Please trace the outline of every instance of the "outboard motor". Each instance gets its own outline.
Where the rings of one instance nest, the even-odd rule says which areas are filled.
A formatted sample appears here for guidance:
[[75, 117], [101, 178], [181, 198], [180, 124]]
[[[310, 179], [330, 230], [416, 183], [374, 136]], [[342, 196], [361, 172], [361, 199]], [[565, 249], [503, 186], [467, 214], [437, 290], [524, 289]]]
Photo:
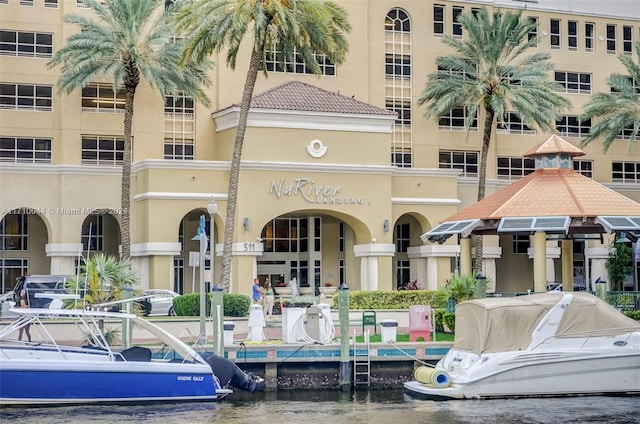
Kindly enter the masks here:
[[205, 353], [201, 356], [210, 366], [216, 376], [220, 381], [220, 385], [223, 387], [230, 385], [235, 388], [252, 393], [256, 391], [264, 391], [265, 387], [264, 379], [251, 373], [246, 373], [239, 368], [234, 362], [219, 355]]

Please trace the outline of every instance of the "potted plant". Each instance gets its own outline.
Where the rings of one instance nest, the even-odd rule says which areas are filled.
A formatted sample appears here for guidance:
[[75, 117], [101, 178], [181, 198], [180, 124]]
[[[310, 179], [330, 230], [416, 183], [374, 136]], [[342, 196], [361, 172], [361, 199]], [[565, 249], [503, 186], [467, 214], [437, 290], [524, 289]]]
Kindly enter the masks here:
[[325, 282], [322, 287], [318, 287], [321, 294], [327, 295], [331, 295], [335, 293], [336, 289], [331, 282]]
[[292, 287], [287, 287], [285, 282], [281, 282], [276, 286], [275, 287], [274, 286], [275, 294], [280, 295], [291, 295], [293, 291]]

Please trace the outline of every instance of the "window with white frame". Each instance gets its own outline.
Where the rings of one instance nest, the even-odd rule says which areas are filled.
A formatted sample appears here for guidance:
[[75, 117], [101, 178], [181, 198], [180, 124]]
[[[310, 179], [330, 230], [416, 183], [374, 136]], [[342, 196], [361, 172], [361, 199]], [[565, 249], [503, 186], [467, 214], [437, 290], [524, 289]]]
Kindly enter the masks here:
[[410, 270], [410, 260], [402, 259], [404, 260], [396, 260], [396, 287], [399, 289], [403, 287], [410, 282], [411, 275]]
[[0, 30], [0, 55], [26, 57], [51, 58], [53, 50], [53, 34], [49, 33], [42, 33], [26, 31], [6, 30]]
[[464, 12], [464, 8], [455, 6], [452, 9], [452, 34], [457, 37], [461, 37], [463, 34], [463, 30], [462, 25], [458, 20], [459, 16]]
[[308, 226], [308, 218], [277, 218], [267, 222], [261, 233], [261, 237], [263, 240], [264, 252], [280, 252], [284, 253], [303, 252], [307, 252], [309, 239]]
[[406, 223], [396, 225], [395, 230], [395, 234], [396, 240], [395, 245], [396, 253], [406, 253], [410, 245], [410, 224]]
[[185, 263], [185, 259], [178, 257], [174, 257], [173, 261], [174, 285], [173, 290], [177, 293], [184, 294], [184, 279]]
[[29, 274], [29, 268], [28, 266], [29, 262], [28, 258], [0, 258], [0, 273], [2, 292], [5, 293], [12, 290], [15, 286], [16, 282], [18, 278]]
[[555, 71], [555, 82], [564, 88], [563, 92], [570, 93], [589, 94], [591, 93], [592, 77], [590, 73], [581, 73], [573, 72]]
[[101, 165], [114, 166], [122, 164], [124, 149], [124, 138], [113, 136], [82, 135], [82, 164], [91, 165]]
[[518, 179], [535, 171], [535, 160], [531, 158], [515, 157], [497, 157], [497, 175], [499, 179]]
[[634, 135], [634, 125], [635, 124], [631, 123], [620, 131], [616, 136], [616, 139], [623, 140], [631, 140]]
[[556, 122], [556, 126], [558, 131], [561, 136], [576, 137], [586, 137], [590, 133], [591, 125], [591, 119], [581, 122], [579, 116], [563, 115]]
[[48, 85], [18, 84], [14, 83], [0, 83], [0, 109], [13, 109], [24, 110], [47, 111], [52, 111], [53, 86]]
[[439, 169], [456, 169], [461, 170], [463, 176], [478, 176], [479, 153], [476, 151], [455, 151], [439, 150]]
[[631, 183], [640, 183], [640, 162], [613, 161], [612, 164], [612, 182]]
[[531, 41], [532, 39], [536, 39], [535, 47], [536, 46], [537, 48], [538, 42], [538, 18], [536, 17], [529, 17], [527, 18], [529, 22], [529, 23], [534, 24], [533, 28], [529, 31], [528, 36], [528, 41]]
[[633, 50], [633, 34], [632, 36], [633, 27], [629, 26], [623, 26], [623, 53], [626, 54], [632, 54]]
[[412, 65], [411, 50], [412, 46], [411, 23], [409, 16], [403, 9], [395, 8], [389, 11], [385, 18], [385, 105], [388, 110], [396, 112], [397, 116], [392, 129], [391, 158], [391, 164], [400, 167], [411, 167], [413, 163], [412, 128]]
[[[464, 130], [466, 121], [468, 116], [466, 108], [461, 107], [452, 109], [447, 115], [440, 116], [439, 121], [439, 129], [446, 130]], [[472, 130], [477, 130], [478, 126], [477, 117], [477, 112], [472, 121], [470, 128]]]
[[530, 239], [530, 235], [512, 235], [512, 254], [528, 254], [528, 250], [531, 246]]
[[195, 158], [194, 151], [195, 127], [195, 103], [192, 97], [180, 95], [166, 96], [164, 110], [164, 159], [181, 160], [192, 160]]
[[9, 251], [28, 251], [28, 214], [20, 213], [10, 213], [5, 215], [0, 222], [0, 250]]
[[93, 214], [86, 217], [82, 226], [82, 241], [83, 251], [90, 252], [103, 251], [104, 244], [103, 223], [103, 215], [97, 215]]
[[615, 54], [616, 52], [616, 25], [608, 24], [606, 26], [606, 39], [607, 53], [611, 54]]
[[517, 113], [513, 112], [509, 112], [505, 114], [503, 123], [497, 123], [497, 133], [522, 134], [530, 135], [535, 134], [535, 131], [530, 128], [529, 126], [522, 122], [520, 117]]
[[[292, 57], [286, 58], [282, 52], [273, 50], [265, 51], [265, 64], [267, 71], [274, 72], [283, 72], [297, 74], [310, 74], [312, 73], [303, 60], [298, 52], [294, 50]], [[313, 55], [320, 68], [321, 75], [326, 76], [336, 76], [336, 67], [325, 54], [314, 53]]]
[[593, 52], [595, 49], [595, 23], [590, 22], [586, 22], [585, 25], [585, 50], [589, 52]]
[[10, 137], [2, 136], [0, 139], [0, 162], [28, 163], [51, 163], [52, 149], [52, 140], [48, 138], [18, 137]]
[[339, 259], [338, 262], [339, 281], [339, 285], [344, 284], [346, 284], [346, 260], [344, 259]]
[[345, 251], [345, 224], [341, 222], [342, 223], [339, 223], [338, 246], [338, 252], [340, 253], [344, 253]]
[[593, 161], [591, 160], [577, 159], [573, 159], [573, 170], [584, 176], [589, 178], [593, 178]]
[[434, 4], [433, 9], [434, 16], [433, 27], [434, 35], [444, 35], [445, 21], [444, 22], [445, 16], [445, 6], [438, 4]]
[[49, 8], [58, 8], [58, 0], [44, 0], [44, 7]]
[[561, 21], [557, 19], [550, 19], [550, 44], [552, 49], [559, 49], [561, 45]]
[[117, 92], [115, 92], [112, 84], [90, 84], [82, 89], [82, 110], [85, 112], [97, 112], [120, 113], [124, 113], [125, 105], [125, 91], [121, 89]]
[[21, 6], [26, 6], [33, 7], [34, 5], [34, 0], [19, 0], [20, 7]]
[[568, 50], [575, 51], [578, 49], [578, 22], [570, 20], [568, 23]]

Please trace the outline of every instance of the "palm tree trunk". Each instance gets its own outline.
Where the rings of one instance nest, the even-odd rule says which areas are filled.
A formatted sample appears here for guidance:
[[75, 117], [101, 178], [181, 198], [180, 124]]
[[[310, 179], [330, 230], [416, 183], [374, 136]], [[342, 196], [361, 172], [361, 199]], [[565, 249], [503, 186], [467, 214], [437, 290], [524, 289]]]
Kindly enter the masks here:
[[132, 131], [133, 109], [136, 86], [126, 86], [125, 95], [124, 134], [124, 147], [122, 165], [121, 200], [121, 259], [126, 260], [130, 259], [130, 202], [131, 180], [132, 146], [132, 139], [131, 135]]
[[235, 220], [237, 204], [237, 198], [241, 157], [248, 115], [251, 101], [260, 64], [262, 60], [262, 48], [254, 46], [251, 57], [249, 68], [247, 73], [241, 103], [238, 123], [236, 133], [229, 177], [228, 196], [224, 237], [221, 277], [222, 286], [225, 291], [229, 291], [230, 283], [232, 253], [233, 239], [235, 227]]
[[[482, 147], [480, 161], [478, 188], [478, 196], [477, 200], [480, 201], [484, 199], [486, 190], [486, 183], [487, 161], [488, 153], [492, 132], [495, 114], [492, 108], [485, 108], [486, 115], [484, 125]], [[483, 236], [478, 234], [475, 238], [474, 271], [479, 273], [482, 272], [483, 264]]]

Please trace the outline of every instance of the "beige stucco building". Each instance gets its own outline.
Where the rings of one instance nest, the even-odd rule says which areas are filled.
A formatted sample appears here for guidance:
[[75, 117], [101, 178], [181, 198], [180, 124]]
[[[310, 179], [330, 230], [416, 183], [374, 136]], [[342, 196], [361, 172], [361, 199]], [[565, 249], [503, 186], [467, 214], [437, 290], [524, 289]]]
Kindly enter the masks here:
[[[459, 248], [454, 239], [445, 244], [423, 244], [419, 236], [476, 199], [480, 131], [463, 132], [463, 117], [455, 112], [436, 121], [424, 119], [417, 100], [429, 73], [436, 72], [435, 57], [449, 53], [440, 41], [443, 34], [462, 35], [453, 17], [472, 8], [518, 9], [538, 23], [539, 50], [550, 52], [556, 67], [551, 76], [562, 85], [573, 106], [558, 124], [559, 136], [578, 146], [591, 125], [577, 120], [585, 103], [597, 92], [608, 91], [606, 80], [612, 72], [624, 72], [617, 55], [636, 53], [632, 46], [640, 37], [640, 13], [634, 0], [600, 2], [484, 0], [473, 1], [337, 0], [347, 9], [353, 29], [349, 37], [350, 49], [346, 63], [338, 67], [323, 61], [323, 76], [308, 75], [300, 63], [287, 64], [285, 72], [267, 56], [268, 78], [259, 74], [243, 150], [233, 255], [231, 291], [249, 294], [253, 277], [318, 285], [346, 282], [351, 289], [394, 289], [415, 278], [424, 288], [435, 289], [457, 270]], [[90, 14], [77, 0], [0, 0], [0, 292], [10, 289], [21, 274], [75, 274], [79, 257], [99, 251], [117, 255], [119, 241], [120, 168], [123, 128], [123, 99], [105, 79], [66, 96], [55, 92], [59, 69], [47, 69], [47, 61], [75, 29], [61, 22], [64, 13]], [[164, 99], [142, 83], [135, 102], [132, 201], [132, 257], [146, 287], [170, 288], [180, 292], [198, 291], [200, 282], [189, 253], [198, 251], [198, 242], [192, 240], [202, 214], [214, 236], [213, 280], [219, 277], [229, 169], [241, 94], [249, 56], [246, 44], [234, 72], [224, 65], [224, 55], [215, 58], [214, 83], [207, 92], [213, 103], [209, 109], [179, 95]], [[623, 135], [604, 156], [598, 143], [590, 144], [574, 169], [635, 200], [640, 202], [640, 145], [629, 146]], [[491, 193], [535, 169], [521, 154], [550, 135], [531, 130], [510, 114], [505, 127], [497, 128], [489, 155], [487, 193]], [[521, 291], [533, 286], [529, 237], [492, 236], [485, 239], [484, 268], [497, 292]], [[608, 241], [574, 241], [574, 268], [590, 268], [593, 280], [603, 273]], [[548, 280], [559, 280], [559, 249], [548, 241]], [[219, 207], [211, 226], [207, 204], [213, 196]]]

